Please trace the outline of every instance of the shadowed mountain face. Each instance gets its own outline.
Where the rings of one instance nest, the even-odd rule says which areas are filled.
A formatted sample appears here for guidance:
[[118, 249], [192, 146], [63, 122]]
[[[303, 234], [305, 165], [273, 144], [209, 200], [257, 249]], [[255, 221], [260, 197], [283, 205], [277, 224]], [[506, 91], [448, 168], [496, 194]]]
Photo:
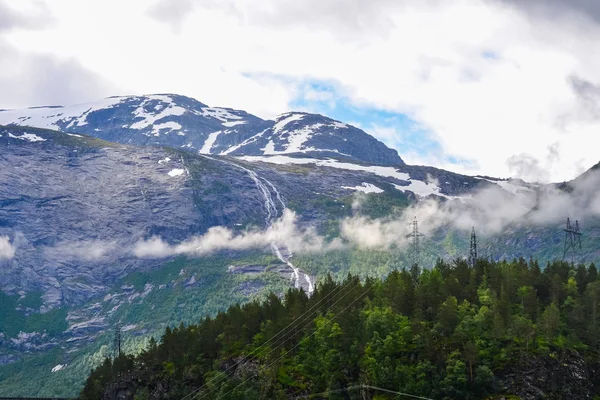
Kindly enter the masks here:
[[[14, 258], [0, 260], [0, 289], [8, 293], [40, 291], [45, 305], [51, 307], [63, 304], [79, 304], [102, 294], [119, 278], [137, 269], [151, 268], [157, 262], [135, 257], [131, 251], [137, 242], [158, 236], [175, 245], [216, 225], [237, 231], [249, 226], [265, 227], [265, 214], [272, 212], [265, 202], [262, 181], [271, 197], [281, 196], [281, 204], [275, 204], [273, 213], [280, 215], [284, 207], [294, 207], [300, 224], [319, 227], [332, 218], [331, 209], [318, 206], [320, 202], [332, 202], [338, 216], [348, 215], [351, 209], [339, 210], [355, 192], [376, 193], [390, 192], [390, 196], [408, 201], [422, 195], [454, 196], [482, 185], [480, 180], [426, 167], [383, 167], [311, 158], [272, 158], [242, 158], [200, 155], [169, 148], [121, 145], [76, 134], [24, 127], [0, 127], [0, 171], [0, 236], [9, 237], [15, 252]], [[444, 180], [443, 189], [428, 183], [427, 179]]]
[[363, 131], [351, 126], [320, 115], [301, 113], [290, 113], [281, 115], [273, 121], [266, 121], [243, 111], [226, 108], [211, 107], [187, 97], [169, 94], [161, 95], [118, 97], [108, 98], [98, 102], [67, 107], [43, 107], [21, 110], [0, 111], [0, 125], [12, 125], [29, 126], [84, 134], [113, 142], [137, 145], [160, 145], [186, 149], [204, 154], [265, 155], [281, 154], [310, 154], [342, 156], [352, 160], [384, 165], [402, 165], [403, 162], [396, 152]]

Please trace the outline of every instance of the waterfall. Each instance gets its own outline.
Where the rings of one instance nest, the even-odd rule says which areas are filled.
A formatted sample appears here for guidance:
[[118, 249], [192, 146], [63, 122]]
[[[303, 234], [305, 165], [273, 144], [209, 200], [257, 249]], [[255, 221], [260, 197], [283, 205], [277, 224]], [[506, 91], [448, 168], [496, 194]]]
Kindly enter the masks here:
[[[274, 219], [282, 215], [286, 207], [286, 205], [276, 187], [269, 181], [263, 177], [259, 177], [255, 172], [232, 162], [221, 160], [226, 163], [241, 169], [245, 171], [251, 178], [264, 200], [264, 206], [266, 214], [265, 221], [267, 227], [271, 226]], [[294, 287], [297, 289], [301, 287], [302, 278], [307, 283], [309, 296], [313, 293], [314, 289], [313, 283], [309, 275], [300, 271], [289, 259], [294, 256], [288, 245], [284, 243], [285, 248], [282, 250], [274, 240], [271, 244], [272, 251], [277, 258], [288, 266], [292, 271], [291, 277], [294, 282]], [[272, 191], [281, 207], [281, 213], [278, 209], [273, 198]]]

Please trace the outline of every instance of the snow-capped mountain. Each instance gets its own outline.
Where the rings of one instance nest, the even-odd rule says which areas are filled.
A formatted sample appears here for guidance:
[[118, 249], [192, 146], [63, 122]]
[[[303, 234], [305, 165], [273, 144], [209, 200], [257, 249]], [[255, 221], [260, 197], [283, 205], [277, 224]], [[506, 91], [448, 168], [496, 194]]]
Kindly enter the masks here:
[[[389, 216], [413, 206], [447, 205], [443, 212], [463, 218], [471, 229], [470, 215], [511, 215], [511, 208], [543, 206], [544, 192], [561, 190], [556, 204], [565, 209], [564, 194], [573, 191], [576, 199], [596, 199], [597, 183], [590, 171], [561, 189], [530, 184], [520, 181], [466, 176], [430, 167], [405, 165], [397, 153], [361, 130], [320, 115], [293, 112], [284, 114], [269, 122], [242, 111], [211, 107], [181, 95], [155, 95], [135, 97], [113, 97], [93, 104], [0, 111], [0, 358], [0, 393], [9, 381], [1, 379], [19, 361], [25, 364], [23, 382], [32, 374], [40, 375], [45, 387], [56, 388], [65, 373], [78, 385], [93, 363], [94, 355], [112, 339], [114, 325], [121, 322], [127, 335], [144, 337], [186, 319], [191, 321], [278, 287], [297, 284], [308, 291], [319, 276], [319, 262], [341, 277], [348, 271], [380, 270], [384, 273], [408, 262], [401, 246], [387, 259], [382, 252], [356, 249], [348, 243], [342, 255], [334, 251], [345, 227], [350, 229], [349, 241], [358, 222], [363, 237], [384, 239], [406, 229], [402, 221], [385, 222]], [[507, 231], [488, 237], [481, 247], [494, 249], [494, 258], [537, 257], [544, 261], [561, 255], [561, 227], [511, 226]], [[295, 213], [294, 226], [333, 249], [324, 255], [294, 254], [286, 242], [276, 243], [271, 237], [279, 238], [285, 210]], [[426, 236], [424, 257], [460, 257], [466, 250], [468, 235], [445, 227]], [[177, 251], [210, 233], [221, 241], [233, 237], [236, 245], [199, 256]], [[589, 259], [599, 259], [600, 222], [587, 221], [584, 245]], [[270, 240], [242, 251], [239, 244], [264, 233]], [[56, 394], [23, 384], [21, 395]], [[140, 243], [159, 251], [149, 258], [136, 252]], [[520, 203], [515, 198], [534, 199], [540, 196], [541, 202]], [[499, 222], [485, 219], [483, 226]]]
[[270, 127], [249, 138], [239, 145], [231, 147], [220, 154], [245, 155], [265, 155], [300, 154], [320, 156], [333, 156], [339, 158], [349, 158], [381, 165], [403, 165], [404, 163], [395, 150], [389, 149], [385, 145], [363, 131], [350, 125], [316, 114], [293, 112], [278, 116]]
[[262, 119], [243, 111], [226, 108], [210, 107], [189, 97], [170, 94], [159, 95], [111, 97], [98, 102], [64, 107], [51, 106], [17, 110], [0, 110], [0, 125], [11, 125], [28, 126], [74, 133], [81, 133], [109, 141], [138, 145], [160, 145], [185, 149], [203, 154], [226, 155], [252, 155], [299, 154], [329, 155], [382, 165], [402, 165], [403, 162], [396, 152], [360, 129], [320, 115], [303, 113], [288, 113], [277, 117], [274, 121]]

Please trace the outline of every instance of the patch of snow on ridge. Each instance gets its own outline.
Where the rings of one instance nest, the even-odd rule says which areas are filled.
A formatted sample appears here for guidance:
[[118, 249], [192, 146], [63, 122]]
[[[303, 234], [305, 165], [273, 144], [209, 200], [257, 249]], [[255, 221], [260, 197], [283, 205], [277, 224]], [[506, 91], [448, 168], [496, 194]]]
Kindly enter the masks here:
[[410, 179], [410, 184], [406, 186], [402, 186], [394, 184], [394, 187], [402, 192], [409, 191], [421, 197], [426, 197], [432, 195], [436, 195], [441, 197], [450, 198], [450, 197], [440, 192], [440, 188], [432, 183], [428, 183], [418, 180], [414, 180]]
[[324, 125], [322, 124], [315, 124], [311, 126], [306, 126], [298, 130], [290, 131], [287, 140], [288, 144], [285, 150], [286, 153], [300, 152], [303, 145], [306, 142], [311, 138], [313, 133], [318, 129]]
[[271, 157], [261, 156], [242, 156], [238, 158], [250, 162], [263, 162], [275, 164], [314, 164], [318, 166], [357, 171], [362, 171], [372, 173], [379, 176], [385, 177], [389, 177], [405, 181], [410, 181], [410, 175], [399, 171], [392, 167], [380, 166], [371, 166], [355, 164], [343, 162], [333, 159], [327, 159], [323, 160], [308, 158], [297, 158], [281, 155], [269, 156]]
[[224, 122], [228, 122], [230, 120], [242, 120], [243, 118], [230, 112], [229, 110], [221, 108], [215, 107], [206, 107], [202, 109], [201, 115], [207, 117], [214, 118]]
[[[276, 133], [282, 131], [285, 126], [290, 123], [294, 121], [302, 119], [305, 115], [303, 114], [292, 113], [291, 115], [289, 114], [284, 114], [278, 117], [278, 121], [273, 127], [273, 132]], [[279, 119], [286, 115], [288, 115], [288, 116], [282, 119]]]
[[342, 186], [342, 188], [352, 190], [359, 191], [365, 193], [382, 193], [385, 191], [384, 190], [374, 185], [369, 183], [364, 182], [363, 181], [362, 186], [358, 186], [352, 187]]
[[31, 142], [47, 141], [46, 140], [46, 139], [40, 137], [34, 134], [26, 133], [24, 133], [20, 138], [20, 139], [27, 140]]
[[270, 155], [277, 154], [277, 152], [275, 150], [275, 145], [273, 141], [274, 140], [270, 140], [265, 147], [261, 149], [265, 155]]
[[[136, 119], [141, 119], [130, 126], [130, 129], [134, 129], [138, 130], [146, 128], [165, 118], [173, 116], [180, 116], [184, 114], [186, 110], [182, 107], [175, 105], [172, 99], [167, 96], [156, 95], [154, 96], [150, 96], [141, 103], [133, 113]], [[148, 112], [145, 110], [145, 106], [151, 101], [157, 101], [157, 100], [162, 102], [164, 109], [158, 113]], [[167, 126], [163, 126], [166, 124], [161, 124], [153, 127], [152, 134], [158, 137], [160, 129], [168, 128], [175, 125]], [[177, 124], [178, 128], [170, 128], [173, 129], [181, 129], [181, 125]]]
[[20, 136], [16, 136], [12, 134], [9, 131], [8, 136], [15, 139], [26, 140], [30, 142], [39, 142], [46, 141], [46, 139], [40, 137], [34, 134], [24, 133], [24, 134]]
[[231, 153], [237, 150], [242, 147], [252, 143], [254, 142], [264, 135], [264, 134], [269, 129], [265, 129], [259, 133], [245, 140], [245, 141], [241, 143], [231, 147], [220, 153], [220, 155], [226, 155]]
[[330, 125], [332, 126], [336, 129], [341, 129], [348, 128], [348, 125], [344, 123], [338, 121], [334, 121], [334, 123]]
[[169, 176], [174, 177], [179, 176], [183, 174], [184, 174], [185, 170], [183, 169], [172, 169], [168, 174]]
[[158, 161], [158, 164], [165, 164], [171, 161], [172, 160], [168, 157], [165, 157], [167, 158]]
[[87, 125], [87, 117], [90, 113], [101, 110], [115, 107], [125, 99], [125, 97], [116, 97], [112, 98], [107, 98], [97, 102], [91, 103], [87, 103], [65, 107], [44, 107], [15, 110], [10, 110], [0, 111], [0, 125], [10, 125], [29, 126], [48, 129], [61, 130], [59, 124], [68, 124], [67, 128], [77, 127]]
[[247, 123], [247, 121], [232, 121], [228, 122], [225, 122], [221, 124], [224, 126], [229, 127], [233, 127], [238, 125], [242, 125]]
[[210, 151], [221, 131], [218, 131], [210, 133], [203, 146], [199, 151], [200, 154], [211, 154]]
[[[283, 150], [275, 150], [275, 145], [272, 140], [262, 149], [265, 155], [286, 154], [313, 151], [318, 151], [317, 149], [304, 147], [304, 144], [312, 138], [313, 134], [317, 132], [325, 124], [317, 123], [309, 126], [305, 126], [299, 129], [291, 130], [287, 130], [283, 129], [284, 124], [277, 128], [278, 123], [273, 129], [273, 133], [279, 133], [279, 144], [283, 146]], [[280, 123], [289, 123], [293, 117], [297, 117], [298, 115], [294, 115], [291, 117], [287, 118]], [[301, 117], [304, 115], [299, 115]]]

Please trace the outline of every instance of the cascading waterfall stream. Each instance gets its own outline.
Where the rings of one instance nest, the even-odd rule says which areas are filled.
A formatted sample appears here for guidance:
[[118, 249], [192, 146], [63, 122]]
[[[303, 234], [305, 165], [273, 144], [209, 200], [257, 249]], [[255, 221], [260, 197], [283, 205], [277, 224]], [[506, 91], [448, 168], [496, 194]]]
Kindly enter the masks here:
[[[267, 227], [271, 226], [274, 219], [280, 216], [271, 192], [272, 190], [275, 194], [277, 200], [281, 205], [281, 215], [286, 208], [285, 203], [276, 187], [271, 182], [264, 178], [260, 178], [255, 172], [239, 165], [231, 162], [220, 160], [226, 163], [244, 170], [251, 178], [264, 199], [264, 205], [266, 213], [265, 223]], [[274, 240], [271, 244], [271, 249], [278, 259], [290, 267], [292, 271], [292, 277], [296, 289], [301, 287], [302, 278], [305, 280], [308, 286], [308, 295], [312, 294], [314, 290], [314, 285], [309, 275], [301, 272], [290, 260], [293, 255], [288, 245], [284, 243], [285, 248], [282, 250]], [[270, 191], [267, 185], [272, 189]]]
[[[300, 273], [299, 269], [292, 264], [289, 260], [294, 255], [289, 248], [289, 245], [285, 244], [288, 251], [288, 255], [285, 259], [275, 244], [274, 250], [278, 258], [287, 264], [294, 271], [295, 283], [295, 287], [298, 288], [300, 280]], [[286, 209], [286, 205], [283, 200], [279, 192], [275, 186], [271, 182], [264, 178], [262, 178], [272, 189], [275, 192], [276, 196], [282, 207], [282, 211]], [[313, 293], [314, 287], [311, 279], [309, 275], [304, 273], [303, 276], [308, 285], [308, 291], [309, 295]]]

